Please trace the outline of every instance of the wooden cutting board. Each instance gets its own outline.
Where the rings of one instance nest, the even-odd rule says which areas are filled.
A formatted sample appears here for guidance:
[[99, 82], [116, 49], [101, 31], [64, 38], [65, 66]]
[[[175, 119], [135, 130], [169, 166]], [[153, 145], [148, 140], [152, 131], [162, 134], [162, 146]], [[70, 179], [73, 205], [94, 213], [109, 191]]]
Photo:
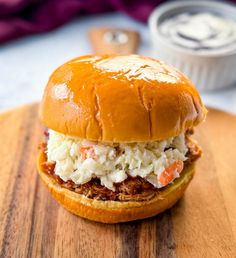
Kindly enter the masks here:
[[43, 128], [39, 123], [37, 114], [39, 105], [34, 104], [13, 110], [0, 116], [0, 220], [0, 235], [1, 257], [130, 257], [220, 257], [236, 257], [235, 245], [236, 235], [236, 139], [236, 117], [216, 110], [210, 110], [207, 121], [198, 128], [196, 136], [204, 150], [204, 154], [197, 166], [196, 176], [181, 201], [171, 209], [153, 218], [135, 222], [112, 225], [99, 224], [82, 219], [71, 214], [57, 204], [52, 198], [37, 175], [35, 163], [38, 144], [42, 137]]

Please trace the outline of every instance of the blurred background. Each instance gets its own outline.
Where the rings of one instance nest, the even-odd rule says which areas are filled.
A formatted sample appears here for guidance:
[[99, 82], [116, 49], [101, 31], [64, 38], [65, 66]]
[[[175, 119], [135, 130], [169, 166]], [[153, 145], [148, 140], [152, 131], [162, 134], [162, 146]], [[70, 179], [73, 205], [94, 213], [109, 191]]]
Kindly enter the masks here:
[[236, 114], [236, 33], [236, 1], [179, 1], [129, 0], [12, 0], [0, 0], [0, 112], [20, 105], [40, 100], [45, 86], [49, 77], [53, 70], [66, 61], [77, 56], [100, 52], [134, 52], [153, 57], [160, 58], [177, 67], [189, 76], [200, 90], [204, 101], [206, 105], [228, 111]]

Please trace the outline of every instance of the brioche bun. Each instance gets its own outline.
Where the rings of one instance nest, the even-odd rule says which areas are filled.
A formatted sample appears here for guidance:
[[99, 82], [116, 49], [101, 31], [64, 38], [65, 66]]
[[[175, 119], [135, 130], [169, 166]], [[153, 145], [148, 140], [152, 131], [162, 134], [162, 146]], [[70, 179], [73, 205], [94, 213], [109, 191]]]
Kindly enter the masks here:
[[142, 142], [160, 140], [176, 136], [190, 128], [195, 126], [205, 118], [206, 110], [200, 99], [198, 92], [190, 81], [182, 74], [178, 71], [160, 61], [145, 57], [135, 55], [123, 56], [110, 56], [86, 56], [74, 59], [62, 65], [52, 74], [46, 87], [40, 109], [40, 117], [42, 121], [47, 127], [64, 134], [95, 141], [114, 142]]
[[40, 149], [37, 160], [37, 167], [41, 178], [52, 195], [61, 205], [74, 214], [87, 219], [99, 222], [108, 223], [114, 223], [130, 221], [151, 217], [156, 215], [173, 206], [183, 195], [194, 174], [194, 164], [187, 165], [182, 172], [179, 178], [175, 179], [173, 183], [162, 189], [157, 193], [155, 197], [148, 201], [126, 201], [122, 202], [118, 201], [105, 201], [92, 199], [62, 187], [61, 185], [57, 183], [55, 179], [44, 171], [42, 165], [45, 160], [45, 154]]

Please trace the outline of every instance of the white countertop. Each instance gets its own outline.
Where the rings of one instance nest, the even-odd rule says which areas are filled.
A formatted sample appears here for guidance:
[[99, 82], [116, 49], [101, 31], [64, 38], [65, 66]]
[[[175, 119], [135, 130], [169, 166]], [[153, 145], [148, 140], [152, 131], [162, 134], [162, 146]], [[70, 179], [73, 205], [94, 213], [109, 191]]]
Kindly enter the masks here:
[[[77, 56], [91, 53], [91, 49], [87, 37], [87, 31], [94, 26], [107, 26], [132, 28], [137, 30], [141, 33], [142, 43], [138, 53], [151, 56], [149, 41], [149, 32], [147, 26], [139, 23], [124, 15], [115, 13], [85, 17], [76, 19], [55, 31], [43, 34], [26, 37], [12, 42], [0, 47], [0, 112], [16, 106], [40, 100], [48, 78], [55, 68], [64, 62]], [[235, 86], [227, 89], [210, 93], [201, 93], [203, 100], [206, 105], [228, 111], [236, 114], [236, 82]]]

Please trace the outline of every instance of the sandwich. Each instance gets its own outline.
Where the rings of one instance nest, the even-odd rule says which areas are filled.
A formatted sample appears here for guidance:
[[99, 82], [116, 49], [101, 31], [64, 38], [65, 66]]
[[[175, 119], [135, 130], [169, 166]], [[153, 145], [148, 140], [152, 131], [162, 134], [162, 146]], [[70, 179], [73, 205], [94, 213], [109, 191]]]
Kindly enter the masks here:
[[100, 56], [93, 55], [76, 58], [62, 65], [52, 74], [45, 89], [39, 112], [42, 123], [46, 126], [44, 141], [40, 146], [37, 161], [37, 166], [39, 174], [54, 198], [69, 211], [81, 217], [91, 220], [106, 223], [115, 223], [129, 221], [151, 217], [173, 206], [183, 195], [194, 175], [196, 161], [201, 155], [201, 149], [197, 143], [192, 137], [194, 127], [204, 120], [207, 112], [197, 90], [189, 79], [177, 70], [161, 61], [138, 55], [110, 55]]

